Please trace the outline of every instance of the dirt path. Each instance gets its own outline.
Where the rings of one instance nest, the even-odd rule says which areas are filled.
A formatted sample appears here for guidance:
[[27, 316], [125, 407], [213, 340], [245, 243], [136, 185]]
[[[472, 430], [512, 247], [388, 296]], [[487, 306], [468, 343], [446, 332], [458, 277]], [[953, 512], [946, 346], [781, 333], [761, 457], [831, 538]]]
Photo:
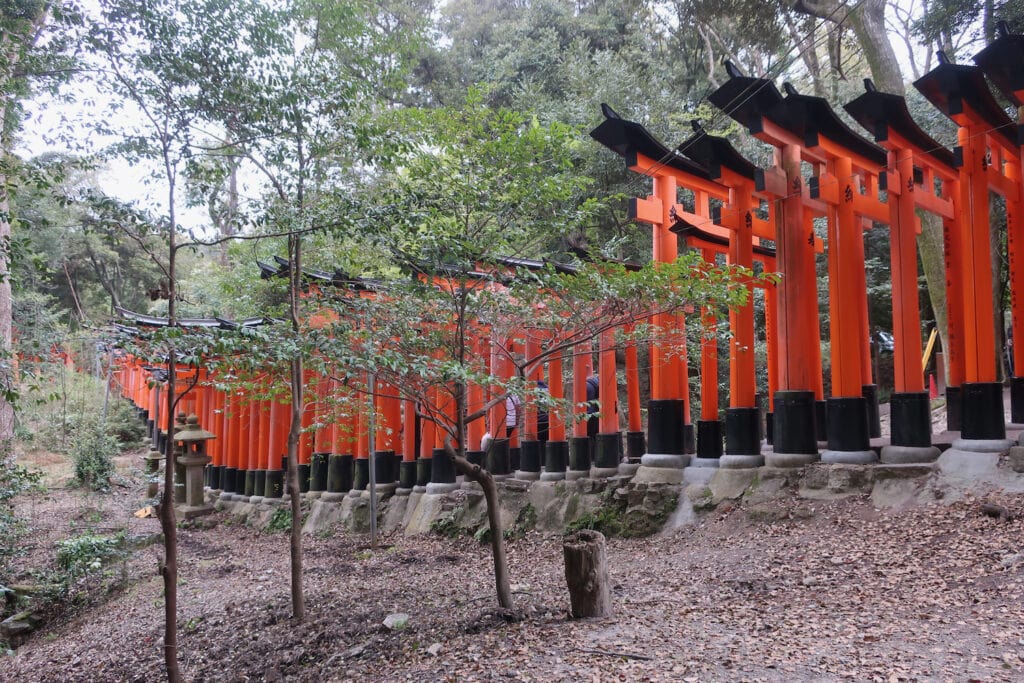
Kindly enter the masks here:
[[[890, 515], [876, 513], [865, 500], [823, 504], [796, 501], [780, 503], [780, 522], [755, 521], [740, 507], [652, 539], [609, 542], [616, 611], [611, 619], [569, 622], [559, 539], [532, 534], [510, 544], [510, 564], [518, 600], [530, 617], [510, 625], [487, 613], [493, 593], [487, 549], [471, 540], [395, 537], [388, 548], [373, 553], [364, 547], [366, 539], [343, 533], [307, 539], [308, 623], [295, 626], [288, 618], [287, 540], [284, 534], [263, 535], [213, 515], [210, 528], [181, 530], [180, 656], [189, 681], [663, 680], [668, 681], [749, 680], [966, 680], [1007, 681], [1024, 679], [1024, 607], [1020, 598], [1024, 580], [1024, 522], [983, 518], [974, 499]], [[11, 657], [0, 660], [0, 681], [153, 681], [161, 679], [161, 584], [155, 572], [157, 549], [138, 551], [126, 569], [130, 585], [112, 592], [100, 606], [51, 623]], [[82, 505], [74, 491], [52, 492], [44, 518], [59, 520], [37, 538], [40, 553]], [[138, 494], [118, 492], [101, 509], [111, 522], [135, 508]], [[391, 633], [380, 624], [393, 611], [411, 615], [407, 630]], [[1016, 513], [1024, 513], [1024, 497], [999, 499]]]

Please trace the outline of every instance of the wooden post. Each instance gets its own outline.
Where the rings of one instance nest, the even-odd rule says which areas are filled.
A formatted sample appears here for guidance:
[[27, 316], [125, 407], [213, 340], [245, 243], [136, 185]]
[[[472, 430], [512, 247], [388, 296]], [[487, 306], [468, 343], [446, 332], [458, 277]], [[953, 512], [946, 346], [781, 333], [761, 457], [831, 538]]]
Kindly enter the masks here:
[[572, 618], [603, 617], [611, 615], [612, 609], [604, 535], [594, 530], [582, 530], [565, 538], [563, 542], [563, 549], [566, 579], [570, 595]]

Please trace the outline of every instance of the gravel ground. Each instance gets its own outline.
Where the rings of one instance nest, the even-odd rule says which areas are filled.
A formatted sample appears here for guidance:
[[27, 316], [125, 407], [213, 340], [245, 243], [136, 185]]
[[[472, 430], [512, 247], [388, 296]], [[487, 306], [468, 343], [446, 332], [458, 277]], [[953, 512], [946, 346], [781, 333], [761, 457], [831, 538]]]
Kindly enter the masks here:
[[[343, 533], [306, 538], [307, 623], [297, 624], [289, 619], [287, 535], [256, 533], [219, 513], [180, 533], [179, 630], [182, 668], [187, 680], [202, 681], [647, 681], [1001, 681], [1024, 680], [1024, 573], [1024, 496], [993, 496], [984, 500], [1006, 506], [1016, 517], [1007, 521], [984, 516], [976, 499], [880, 514], [863, 498], [827, 503], [784, 499], [767, 522], [761, 505], [756, 519], [740, 506], [709, 513], [694, 524], [643, 540], [610, 540], [608, 550], [616, 613], [607, 619], [570, 621], [559, 538], [532, 533], [509, 544], [510, 568], [522, 621], [508, 623], [495, 610], [489, 552], [471, 539], [392, 537], [378, 551], [366, 548], [367, 539]], [[159, 547], [149, 547], [115, 570], [121, 586], [105, 589], [96, 581], [91, 602], [59, 606], [49, 623], [11, 657], [0, 659], [0, 681], [154, 681], [162, 679], [162, 584], [155, 572]], [[68, 532], [85, 514], [98, 525], [117, 526], [138, 506], [137, 489], [118, 488], [113, 494], [84, 503], [82, 495], [64, 488], [28, 502], [37, 531], [27, 567], [46, 563], [52, 539]], [[381, 624], [390, 613], [409, 614], [408, 628], [393, 633]], [[135, 520], [132, 533], [146, 533], [156, 520]]]

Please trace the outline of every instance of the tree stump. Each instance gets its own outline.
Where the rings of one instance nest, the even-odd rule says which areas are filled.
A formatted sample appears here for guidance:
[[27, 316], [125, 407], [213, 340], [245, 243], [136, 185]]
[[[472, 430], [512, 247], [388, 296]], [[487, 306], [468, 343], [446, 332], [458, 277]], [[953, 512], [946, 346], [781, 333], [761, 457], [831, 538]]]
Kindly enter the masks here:
[[572, 618], [602, 617], [610, 615], [612, 610], [605, 544], [605, 537], [599, 532], [591, 530], [582, 530], [565, 538], [563, 542], [563, 549], [566, 579], [570, 595]]

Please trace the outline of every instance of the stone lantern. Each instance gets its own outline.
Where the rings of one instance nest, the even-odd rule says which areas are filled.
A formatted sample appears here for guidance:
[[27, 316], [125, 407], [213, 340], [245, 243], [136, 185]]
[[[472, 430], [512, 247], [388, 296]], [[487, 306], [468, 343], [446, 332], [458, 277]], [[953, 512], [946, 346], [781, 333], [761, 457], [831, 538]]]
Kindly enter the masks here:
[[202, 429], [196, 415], [191, 415], [174, 435], [177, 464], [185, 469], [185, 504], [179, 508], [184, 519], [189, 519], [213, 512], [213, 507], [206, 502], [204, 487], [204, 468], [212, 460], [206, 453], [206, 441], [216, 438], [215, 434]]

